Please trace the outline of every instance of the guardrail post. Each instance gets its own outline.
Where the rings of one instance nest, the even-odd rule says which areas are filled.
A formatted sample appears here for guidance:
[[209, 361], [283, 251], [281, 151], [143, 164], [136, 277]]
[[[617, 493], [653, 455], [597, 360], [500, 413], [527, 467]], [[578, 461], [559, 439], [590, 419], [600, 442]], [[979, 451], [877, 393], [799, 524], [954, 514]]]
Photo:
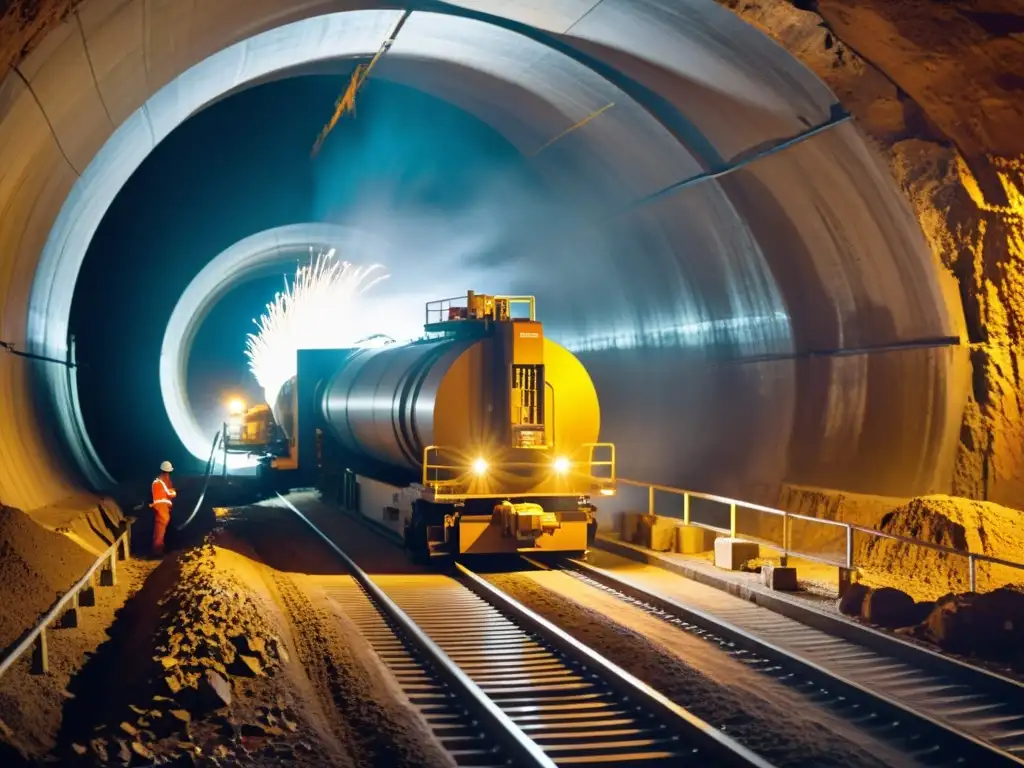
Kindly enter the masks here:
[[683, 515], [684, 525], [690, 526], [690, 517], [691, 507], [690, 494], [685, 491], [683, 495], [684, 501], [684, 506]]
[[789, 541], [788, 530], [789, 526], [788, 517], [788, 510], [784, 509], [782, 518], [783, 522], [782, 543], [783, 550], [780, 559], [780, 565], [785, 568], [788, 564], [788, 551]]
[[648, 486], [648, 515], [653, 516], [655, 513], [655, 488], [652, 486]]
[[846, 525], [846, 569], [852, 571], [853, 569], [853, 562], [854, 558], [853, 549], [853, 529], [850, 525]]
[[737, 505], [734, 503], [730, 503], [730, 538], [736, 538], [737, 534]]
[[49, 670], [48, 657], [47, 629], [44, 625], [40, 630], [33, 647], [31, 670], [31, 674], [47, 674]]
[[100, 586], [116, 586], [116, 552], [112, 550], [109, 556], [106, 566], [101, 569], [100, 578]]
[[130, 525], [125, 525], [123, 533], [119, 543], [119, 560], [126, 561], [130, 559]]
[[972, 593], [977, 591], [976, 569], [976, 562], [973, 554], [968, 554], [969, 578], [969, 589]]

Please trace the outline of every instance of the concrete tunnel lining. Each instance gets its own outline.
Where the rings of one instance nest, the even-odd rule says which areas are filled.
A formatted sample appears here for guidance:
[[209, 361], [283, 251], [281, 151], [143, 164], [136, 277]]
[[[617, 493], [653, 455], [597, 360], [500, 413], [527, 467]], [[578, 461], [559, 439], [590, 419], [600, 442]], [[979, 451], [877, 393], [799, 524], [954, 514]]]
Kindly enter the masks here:
[[[72, 186], [77, 172], [111, 174], [112, 187], [139, 156], [93, 171], [92, 160], [114, 153], [106, 138], [160, 85], [240, 37], [339, 7], [337, 3], [204, 2], [177, 16], [171, 3], [154, 10], [140, 2], [114, 3], [91, 0], [49, 36], [0, 87], [0, 166], [11, 169], [0, 182], [0, 199], [5, 201], [0, 238], [4, 252], [17, 254], [6, 263], [2, 337], [33, 350], [61, 354], [66, 346], [67, 312], [80, 258], [37, 270], [36, 258], [63, 202], [63, 220], [85, 214], [98, 222], [107, 205]], [[836, 104], [822, 84], [783, 50], [715, 4], [699, 0], [674, 8], [663, 2], [552, 3], [543, 11], [528, 3], [464, 3], [533, 26], [593, 56], [677, 106], [725, 158], [781, 140], [826, 120]], [[754, 204], [775, 199], [791, 232], [785, 242], [810, 251], [804, 266], [819, 273], [812, 283], [839, 317], [851, 316], [837, 299], [893, 307], [897, 321], [869, 336], [895, 342], [957, 333], [959, 308], [945, 302], [935, 267], [907, 207], [852, 126], [842, 126], [735, 175]], [[22, 406], [4, 408], [0, 494], [6, 502], [32, 508], [72, 490], [77, 481], [50, 451], [40, 419], [30, 404], [30, 375], [23, 361], [2, 368], [4, 401]], [[963, 392], [950, 374], [958, 363], [951, 354], [921, 363], [901, 363], [892, 370], [914, 369], [934, 400], [945, 406], [911, 457], [923, 469], [900, 481], [907, 492], [937, 489], [958, 428], [957, 402]], [[712, 268], [716, 280], [693, 289], [704, 301], [695, 322], [719, 322], [717, 333], [700, 337], [697, 344], [729, 347], [741, 357], [749, 347], [723, 324], [744, 316], [746, 273]], [[753, 451], [783, 453], [779, 445], [814, 436], [831, 447], [886, 411], [884, 405], [851, 416], [830, 405], [814, 415], [805, 435], [789, 429], [769, 446], [762, 441]], [[656, 286], [643, 284], [619, 295], [578, 297], [552, 323], [565, 331], [592, 303], [608, 297], [605, 325], [636, 318], [637, 297]], [[594, 361], [598, 381], [628, 361], [667, 375], [649, 401], [668, 408], [681, 368], [662, 360], [638, 358], [636, 351]], [[681, 452], [641, 407], [622, 417], [619, 429], [631, 444], [643, 439], [633, 433], [650, 428], [664, 458], [700, 456], [700, 433]], [[792, 391], [801, 375], [790, 360], [771, 370], [751, 368], [734, 379], [739, 403], [763, 396], [765, 380], [779, 380]], [[689, 190], [657, 217], [648, 209], [603, 226], [649, 233], [688, 213], [679, 200], [696, 200]], [[548, 157], [577, 162], [600, 146], [602, 121], [596, 119]], [[137, 144], [143, 155], [175, 124], [170, 115], [142, 107]], [[49, 369], [44, 372], [64, 427], [75, 424], [71, 385]], [[704, 410], [720, 415], [729, 434], [737, 430], [719, 393], [682, 409], [682, 417]], [[708, 182], [698, 194], [733, 209], [738, 191]], [[705, 247], [730, 247], [729, 233], [692, 227]], [[754, 480], [779, 480], [788, 473], [785, 462], [760, 477], [725, 476], [733, 485]], [[701, 379], [715, 383], [700, 354], [679, 356]], [[816, 375], [823, 381], [811, 394], [834, 391], [836, 374], [826, 364]], [[619, 398], [624, 385], [607, 377], [602, 396]], [[375, 26], [362, 47], [371, 53], [383, 38]], [[678, 315], [677, 307], [657, 307], [645, 320]], [[857, 469], [857, 446], [836, 457]], [[785, 172], [795, 161], [804, 175], [799, 185]], [[68, 242], [58, 220], [49, 242]], [[856, 327], [838, 337], [838, 349], [861, 329]], [[83, 255], [91, 232], [71, 245]], [[673, 257], [672, 244], [663, 237], [662, 258]], [[586, 115], [562, 114], [564, 128]], [[35, 295], [30, 311], [25, 300], [34, 277]], [[619, 146], [603, 145], [604, 153], [618, 157]], [[569, 104], [564, 93], [554, 92], [551, 101]], [[776, 277], [779, 266], [769, 258], [768, 273]], [[842, 428], [820, 423], [822, 413]], [[759, 247], [766, 233], [753, 227]], [[795, 351], [791, 339], [777, 351]], [[793, 325], [805, 325], [811, 318], [795, 317]], [[866, 372], [857, 380], [863, 397]], [[460, 12], [456, 3], [441, 10]], [[161, 28], [160, 42], [149, 33]]]

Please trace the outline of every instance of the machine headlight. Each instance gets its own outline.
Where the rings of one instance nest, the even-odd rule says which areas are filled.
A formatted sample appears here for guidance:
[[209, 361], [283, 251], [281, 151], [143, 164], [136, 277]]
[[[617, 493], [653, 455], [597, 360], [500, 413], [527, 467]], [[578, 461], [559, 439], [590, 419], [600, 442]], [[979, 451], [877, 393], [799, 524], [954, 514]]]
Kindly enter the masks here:
[[485, 459], [481, 458], [477, 458], [473, 463], [472, 468], [474, 473], [480, 476], [486, 474], [488, 467], [488, 463]]
[[562, 474], [566, 473], [570, 467], [570, 463], [568, 459], [564, 457], [557, 457], [554, 462], [554, 468], [557, 473]]

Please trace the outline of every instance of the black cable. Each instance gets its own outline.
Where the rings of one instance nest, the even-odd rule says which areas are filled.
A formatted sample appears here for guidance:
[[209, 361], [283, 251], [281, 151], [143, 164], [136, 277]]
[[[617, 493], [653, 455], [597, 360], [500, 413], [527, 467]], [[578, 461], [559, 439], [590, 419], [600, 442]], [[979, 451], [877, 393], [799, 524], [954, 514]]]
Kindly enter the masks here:
[[211, 452], [206, 467], [203, 487], [199, 498], [190, 516], [180, 525], [176, 527], [177, 532], [183, 530], [195, 517], [202, 505], [206, 495], [210, 478], [215, 466], [215, 457], [218, 446], [223, 436], [222, 431], [218, 431], [215, 435], [211, 448]]

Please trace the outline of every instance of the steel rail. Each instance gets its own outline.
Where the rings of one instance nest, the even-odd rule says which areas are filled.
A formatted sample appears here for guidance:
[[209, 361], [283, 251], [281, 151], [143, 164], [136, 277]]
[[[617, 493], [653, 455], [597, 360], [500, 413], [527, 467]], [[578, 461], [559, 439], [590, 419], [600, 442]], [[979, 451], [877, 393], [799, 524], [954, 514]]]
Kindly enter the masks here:
[[[898, 720], [913, 722], [925, 730], [954, 741], [973, 765], [1024, 765], [1024, 760], [970, 733], [953, 723], [938, 718], [894, 697], [824, 666], [740, 627], [705, 610], [683, 604], [669, 597], [631, 583], [603, 570], [575, 559], [566, 558], [554, 563], [555, 567], [577, 573], [615, 593], [661, 612], [661, 618], [676, 617], [708, 633], [713, 633], [734, 645], [797, 669], [810, 680], [826, 684], [829, 690], [838, 690], [851, 699], [869, 699]], [[976, 670], [978, 686], [991, 691], [992, 674], [961, 664], [951, 668], [947, 678], [959, 682], [971, 672]], [[1003, 698], [1010, 703], [1024, 701], [1024, 686], [1008, 679], [996, 678], [1007, 685]], [[529, 558], [522, 558], [539, 568], [548, 567]], [[923, 661], [925, 654], [936, 655], [921, 648]], [[855, 640], [841, 639], [855, 646]]]
[[[591, 649], [582, 647], [578, 642], [460, 564], [456, 564], [457, 576], [444, 580], [452, 586], [438, 594], [452, 595], [450, 588], [465, 590], [507, 623], [505, 629], [495, 626], [492, 619], [487, 632], [505, 638], [499, 645], [511, 643], [508, 632], [513, 629], [525, 639], [533, 638], [534, 653], [549, 654], [551, 660], [561, 659], [567, 673], [593, 692], [585, 695], [588, 709], [597, 705], [593, 698], [599, 688], [613, 697], [607, 700], [605, 718], [625, 718], [634, 725], [617, 725], [621, 729], [646, 729], [647, 735], [622, 736], [623, 730], [609, 732], [611, 742], [597, 748], [598, 752], [610, 748], [635, 752], [634, 759], [646, 762], [639, 757], [645, 750], [672, 749], [681, 751], [676, 760], [692, 757], [700, 764], [770, 768], [772, 764], [736, 742], [615, 665]], [[448, 612], [431, 610], [429, 597], [424, 605], [421, 597], [418, 606], [410, 602], [410, 611], [426, 620], [423, 629], [395, 603], [394, 610], [406, 618], [411, 628], [405, 631], [427, 634], [432, 626], [446, 639], [438, 640], [447, 650], [434, 646], [447, 663], [459, 664], [448, 656], [449, 651], [464, 660], [472, 632], [452, 636], [452, 626], [459, 609], [452, 603]], [[529, 674], [528, 669], [512, 674], [510, 681], [519, 692], [516, 702], [506, 701], [501, 689], [510, 684], [494, 682], [495, 670], [482, 671], [480, 656], [487, 656], [487, 647], [480, 647], [469, 662], [483, 678], [479, 684], [492, 687], [503, 705], [521, 708], [531, 700], [530, 711], [542, 711], [545, 693], [535, 700], [526, 692], [528, 685], [520, 676]], [[564, 732], [555, 737], [552, 733], [538, 732], [538, 741], [530, 740], [546, 756], [546, 749], [554, 749], [554, 756], [567, 758]], [[296, 513], [336, 552], [341, 553], [337, 546], [286, 499], [279, 495], [283, 502]], [[384, 591], [363, 573], [360, 582], [373, 598]], [[657, 732], [659, 740], [673, 747], [640, 746], [641, 741]], [[393, 532], [379, 528], [374, 521], [356, 518], [373, 530], [395, 540]], [[572, 761], [581, 764], [590, 764], [583, 754], [587, 749], [586, 742], [581, 742]], [[649, 759], [664, 761], [671, 753], [651, 752]], [[362, 574], [351, 560], [341, 554], [353, 575]], [[515, 663], [506, 659], [500, 662], [495, 657], [495, 669]], [[564, 724], [552, 727], [556, 731], [571, 731], [575, 727]], [[567, 701], [554, 709], [564, 709], [575, 706]], [[597, 761], [604, 762], [612, 758], [612, 754], [603, 754]], [[402, 587], [397, 587], [399, 603], [404, 599]], [[636, 746], [630, 746], [629, 738], [641, 739]], [[476, 621], [487, 622], [478, 611]], [[494, 652], [500, 657], [504, 651], [498, 647]], [[486, 692], [480, 694], [493, 702]]]
[[353, 577], [371, 597], [388, 617], [431, 664], [436, 671], [459, 695], [473, 712], [515, 760], [515, 765], [555, 768], [555, 763], [446, 655], [379, 586], [343, 551], [288, 499], [278, 493], [278, 498], [293, 512], [325, 543], [339, 556]]
[[[44, 675], [48, 670], [48, 656], [46, 632], [49, 626], [69, 612], [77, 612], [81, 604], [79, 598], [82, 591], [94, 589], [92, 580], [97, 570], [106, 564], [110, 564], [103, 572], [110, 572], [109, 584], [103, 584], [101, 579], [101, 586], [113, 586], [116, 582], [116, 563], [118, 559], [127, 560], [129, 556], [130, 523], [125, 521], [124, 529], [115, 540], [95, 561], [82, 577], [66, 592], [62, 595], [0, 663], [0, 678], [4, 675], [22, 655], [34, 647], [36, 656], [33, 662], [33, 672]], [[73, 622], [70, 627], [77, 626], [77, 613], [73, 613]]]
[[517, 601], [458, 562], [455, 567], [467, 581], [469, 587], [484, 599], [515, 618], [516, 623], [524, 625], [568, 657], [580, 659], [585, 665], [599, 672], [603, 681], [620, 694], [657, 713], [664, 722], [697, 743], [700, 750], [706, 753], [714, 765], [743, 765], [770, 768], [770, 763], [709, 724], [673, 702], [662, 694]]

